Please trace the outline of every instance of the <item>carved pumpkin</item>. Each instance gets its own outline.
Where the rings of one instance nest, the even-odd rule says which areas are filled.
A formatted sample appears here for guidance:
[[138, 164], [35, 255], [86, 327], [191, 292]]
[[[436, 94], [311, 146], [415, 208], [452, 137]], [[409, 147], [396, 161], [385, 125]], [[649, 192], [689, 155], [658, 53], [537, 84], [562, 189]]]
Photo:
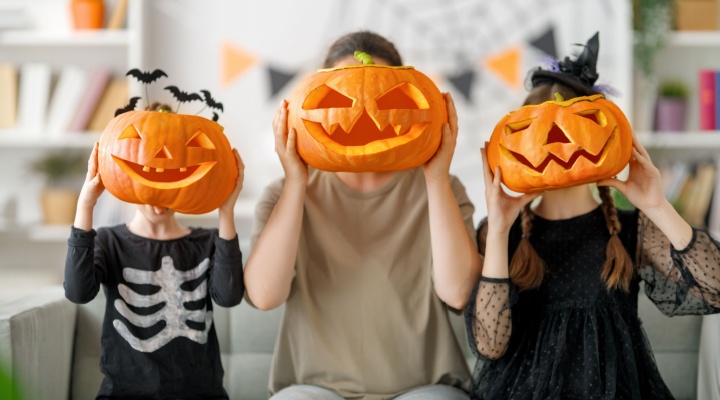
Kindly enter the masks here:
[[496, 126], [492, 134], [487, 151], [489, 167], [494, 171], [496, 166], [500, 166], [503, 183], [511, 190], [524, 193], [554, 189], [588, 183], [615, 176], [628, 164], [632, 150], [632, 130], [624, 114], [616, 105], [599, 94], [566, 100], [548, 101], [538, 105], [528, 105], [506, 115]]
[[442, 125], [447, 122], [447, 113], [444, 98], [433, 82], [425, 75], [408, 66], [396, 67], [368, 64], [321, 70], [303, 80], [288, 97], [288, 127], [296, 129], [298, 154], [309, 166], [328, 171], [372, 172], [405, 170], [422, 165], [434, 155], [440, 143]]
[[109, 193], [126, 202], [165, 207], [182, 213], [199, 214], [210, 212], [220, 206], [228, 197], [234, 188], [238, 173], [232, 149], [220, 125], [203, 117], [152, 111], [131, 111], [120, 114], [109, 122], [100, 139], [98, 159], [102, 180]]

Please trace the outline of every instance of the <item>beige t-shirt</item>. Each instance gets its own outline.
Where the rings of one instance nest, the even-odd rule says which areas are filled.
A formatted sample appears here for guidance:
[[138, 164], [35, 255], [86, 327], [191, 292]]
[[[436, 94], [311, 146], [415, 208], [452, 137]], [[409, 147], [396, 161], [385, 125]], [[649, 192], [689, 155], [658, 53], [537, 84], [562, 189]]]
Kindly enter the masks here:
[[[343, 184], [334, 174], [311, 169], [304, 206], [304, 212], [294, 279], [282, 320], [271, 369], [270, 392], [274, 393], [292, 384], [310, 384], [330, 389], [349, 399], [386, 399], [415, 387], [440, 383], [467, 388], [470, 374], [448, 319], [449, 308], [437, 296], [433, 288], [427, 191], [422, 167], [397, 173], [380, 188], [367, 192], [359, 192]], [[264, 227], [280, 194], [283, 183], [282, 178], [269, 186], [258, 203], [252, 237], [253, 246]], [[474, 234], [472, 215], [474, 208], [459, 180], [451, 176], [451, 185], [470, 235]], [[282, 251], [283, 243], [277, 243], [277, 251]]]

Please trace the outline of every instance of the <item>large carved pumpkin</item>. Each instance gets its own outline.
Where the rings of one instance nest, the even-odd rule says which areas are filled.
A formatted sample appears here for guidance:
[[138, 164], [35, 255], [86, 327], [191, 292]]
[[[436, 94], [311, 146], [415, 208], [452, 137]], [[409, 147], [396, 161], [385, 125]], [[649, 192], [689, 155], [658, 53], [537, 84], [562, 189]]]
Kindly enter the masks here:
[[588, 183], [615, 176], [628, 164], [632, 150], [632, 131], [626, 117], [616, 105], [599, 95], [579, 97], [568, 100], [548, 101], [538, 105], [528, 105], [506, 115], [496, 126], [492, 134], [487, 151], [489, 165], [494, 172], [496, 165], [501, 167], [503, 182], [510, 190], [523, 193], [554, 189]]
[[440, 143], [442, 125], [447, 122], [447, 113], [444, 98], [433, 82], [426, 76], [411, 67], [397, 67], [369, 64], [321, 70], [303, 80], [288, 97], [288, 127], [296, 129], [298, 153], [309, 166], [328, 171], [372, 172], [404, 170], [422, 165], [434, 155]]
[[238, 173], [235, 159], [229, 142], [223, 132], [223, 128], [217, 123], [202, 117], [153, 111], [129, 111], [116, 116], [107, 126], [100, 139], [98, 159], [100, 175], [105, 186], [111, 194], [123, 201], [169, 208], [181, 213], [200, 214], [209, 212], [220, 206], [228, 197], [234, 188]]

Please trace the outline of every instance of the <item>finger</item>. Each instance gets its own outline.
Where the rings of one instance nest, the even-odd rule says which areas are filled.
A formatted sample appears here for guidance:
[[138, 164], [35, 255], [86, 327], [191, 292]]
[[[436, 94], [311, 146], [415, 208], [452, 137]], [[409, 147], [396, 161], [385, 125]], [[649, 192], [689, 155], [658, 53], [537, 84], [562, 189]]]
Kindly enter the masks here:
[[88, 160], [88, 175], [93, 176], [97, 174], [98, 166], [98, 160], [99, 142], [95, 142], [89, 159]]
[[289, 131], [287, 139], [286, 151], [289, 151], [293, 153], [293, 154], [297, 154], [296, 141], [296, 131], [294, 128]]
[[502, 171], [499, 166], [496, 166], [495, 168], [495, 172], [493, 181], [493, 185], [497, 188], [499, 189], [500, 187], [500, 183], [502, 179]]
[[649, 154], [646, 149], [642, 144], [635, 133], [634, 131], [632, 136], [633, 140], [633, 148], [638, 150], [643, 156], [649, 160], [651, 159]]
[[539, 197], [544, 193], [542, 192], [535, 192], [533, 193], [529, 193], [522, 195], [519, 199], [521, 206], [522, 207], [531, 202], [535, 199]]
[[483, 171], [484, 181], [486, 185], [487, 185], [492, 182], [493, 182], [493, 176], [490, 170], [490, 169], [489, 165], [487, 161], [486, 148], [482, 147], [484, 148], [481, 148], [481, 155], [483, 166]]
[[457, 133], [458, 131], [458, 124], [456, 106], [455, 108], [454, 100], [448, 91], [444, 96], [446, 101], [448, 117], [448, 122], [450, 126], [452, 132]]
[[598, 187], [599, 186], [606, 186], [614, 188], [622, 193], [624, 193], [625, 192], [626, 184], [625, 182], [621, 181], [616, 178], [607, 178], [609, 179], [604, 179], [597, 182]]

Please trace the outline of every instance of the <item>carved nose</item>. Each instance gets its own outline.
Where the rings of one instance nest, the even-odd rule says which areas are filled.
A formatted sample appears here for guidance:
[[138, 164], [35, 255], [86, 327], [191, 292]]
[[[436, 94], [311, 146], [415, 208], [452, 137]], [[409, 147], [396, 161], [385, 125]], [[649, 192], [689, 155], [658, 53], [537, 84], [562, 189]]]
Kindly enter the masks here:
[[155, 158], [164, 159], [170, 159], [172, 158], [168, 149], [164, 146], [156, 153]]
[[561, 129], [554, 123], [548, 135], [546, 144], [557, 143], [571, 143], [571, 141]]

